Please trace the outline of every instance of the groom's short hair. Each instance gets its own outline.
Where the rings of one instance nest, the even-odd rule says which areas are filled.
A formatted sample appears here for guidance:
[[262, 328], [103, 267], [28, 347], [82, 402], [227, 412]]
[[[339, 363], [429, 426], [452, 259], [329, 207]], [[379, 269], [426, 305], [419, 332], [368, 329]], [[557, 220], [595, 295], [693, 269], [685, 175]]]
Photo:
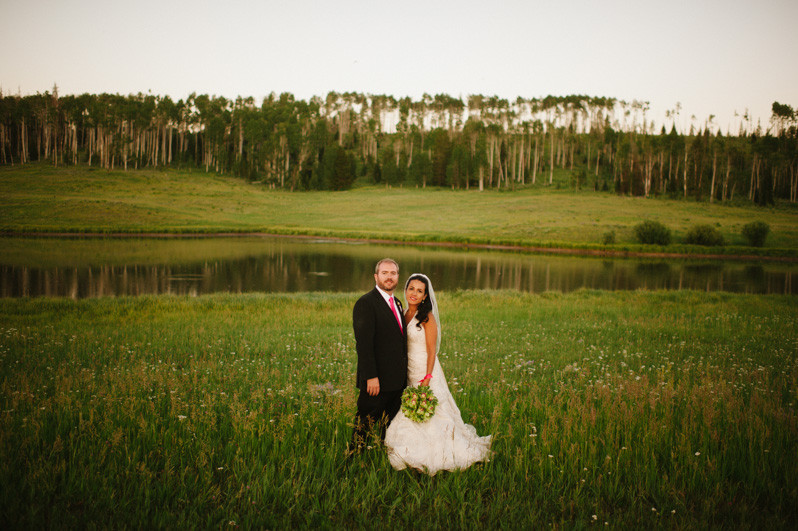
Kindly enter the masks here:
[[395, 265], [396, 267], [397, 272], [399, 271], [399, 267], [398, 263], [394, 260], [390, 258], [384, 258], [377, 263], [375, 267], [375, 274], [379, 274], [379, 269], [382, 263], [389, 262]]

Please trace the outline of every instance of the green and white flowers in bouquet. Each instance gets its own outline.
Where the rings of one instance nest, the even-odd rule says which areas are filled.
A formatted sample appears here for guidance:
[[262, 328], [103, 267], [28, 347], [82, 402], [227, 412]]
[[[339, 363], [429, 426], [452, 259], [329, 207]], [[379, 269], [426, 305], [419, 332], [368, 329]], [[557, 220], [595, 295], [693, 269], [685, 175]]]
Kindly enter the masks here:
[[424, 422], [431, 418], [434, 414], [438, 401], [433, 392], [429, 386], [421, 386], [417, 387], [407, 387], [402, 394], [402, 402], [401, 409], [404, 415], [413, 422]]

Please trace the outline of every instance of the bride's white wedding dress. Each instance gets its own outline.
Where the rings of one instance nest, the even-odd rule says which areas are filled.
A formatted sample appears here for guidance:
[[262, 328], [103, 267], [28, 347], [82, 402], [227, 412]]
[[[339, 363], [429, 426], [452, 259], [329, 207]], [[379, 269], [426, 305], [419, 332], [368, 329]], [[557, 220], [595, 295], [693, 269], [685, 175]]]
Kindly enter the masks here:
[[[434, 475], [441, 470], [464, 469], [476, 462], [489, 460], [491, 436], [479, 437], [474, 426], [464, 423], [459, 410], [449, 390], [439, 361], [436, 356], [430, 387], [439, 401], [434, 416], [425, 422], [419, 423], [409, 420], [400, 410], [387, 429], [385, 441], [390, 462], [395, 469], [400, 470], [409, 467]], [[413, 318], [407, 326], [408, 348], [408, 384], [415, 386], [426, 375], [427, 357], [425, 331], [417, 326], [417, 319]]]

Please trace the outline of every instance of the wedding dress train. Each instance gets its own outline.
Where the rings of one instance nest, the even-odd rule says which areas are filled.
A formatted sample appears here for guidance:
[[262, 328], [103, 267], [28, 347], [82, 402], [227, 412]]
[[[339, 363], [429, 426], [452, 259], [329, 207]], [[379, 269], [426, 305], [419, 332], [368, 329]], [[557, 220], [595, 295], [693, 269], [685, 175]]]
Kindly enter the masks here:
[[[440, 362], [436, 356], [430, 387], [439, 401], [433, 417], [422, 423], [411, 421], [400, 411], [392, 421], [387, 430], [385, 441], [391, 466], [398, 470], [410, 467], [434, 475], [441, 470], [454, 470], [467, 468], [476, 462], [489, 460], [491, 435], [479, 437], [474, 426], [464, 423], [459, 410], [449, 390]], [[424, 330], [417, 327], [417, 318], [413, 319], [407, 326], [408, 348], [408, 385], [416, 385], [426, 374], [427, 354]]]

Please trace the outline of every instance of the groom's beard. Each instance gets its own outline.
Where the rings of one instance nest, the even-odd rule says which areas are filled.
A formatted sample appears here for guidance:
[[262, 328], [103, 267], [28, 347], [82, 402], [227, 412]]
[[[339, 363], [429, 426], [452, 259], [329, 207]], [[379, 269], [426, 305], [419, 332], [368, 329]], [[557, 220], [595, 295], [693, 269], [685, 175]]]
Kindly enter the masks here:
[[[394, 283], [390, 286], [386, 285], [386, 283], [378, 281], [377, 282], [377, 286], [384, 291], [389, 294], [392, 295], [397, 285], [397, 282], [392, 282]], [[390, 282], [392, 281], [387, 281]]]

